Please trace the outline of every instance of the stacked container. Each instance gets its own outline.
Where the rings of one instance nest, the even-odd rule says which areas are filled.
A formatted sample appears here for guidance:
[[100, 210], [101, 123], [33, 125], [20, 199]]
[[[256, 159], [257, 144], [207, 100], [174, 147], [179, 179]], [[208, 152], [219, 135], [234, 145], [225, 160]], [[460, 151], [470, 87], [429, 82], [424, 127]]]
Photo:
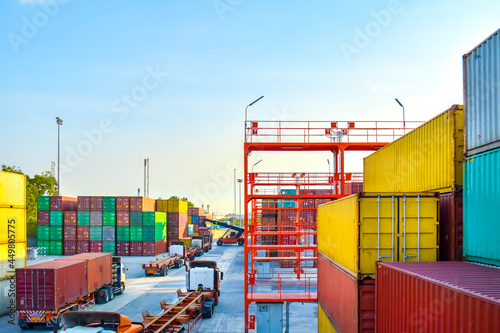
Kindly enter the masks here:
[[500, 266], [500, 219], [497, 211], [497, 207], [500, 200], [500, 178], [499, 174], [500, 166], [500, 86], [498, 82], [500, 75], [500, 30], [497, 31], [463, 57], [464, 79], [465, 121], [465, 144], [464, 209], [464, 255], [467, 260]]
[[318, 302], [327, 315], [321, 318], [330, 318], [333, 326], [341, 332], [360, 332], [373, 331], [375, 324], [374, 314], [375, 306], [374, 294], [376, 265], [376, 261], [436, 261], [438, 256], [438, 215], [439, 199], [436, 193], [406, 193], [382, 194], [360, 193], [322, 205], [318, 209]]
[[116, 197], [116, 254], [119, 256], [126, 256], [130, 255], [130, 197]]
[[117, 240], [116, 233], [117, 223], [116, 225], [117, 218], [117, 214], [116, 210], [117, 204], [117, 198], [109, 196], [107, 197], [103, 197], [102, 212], [102, 252], [108, 252], [114, 255], [116, 254], [116, 242]]
[[174, 199], [169, 199], [167, 202], [167, 242], [178, 240], [187, 237], [187, 224], [188, 220], [187, 213], [187, 202], [185, 201]]

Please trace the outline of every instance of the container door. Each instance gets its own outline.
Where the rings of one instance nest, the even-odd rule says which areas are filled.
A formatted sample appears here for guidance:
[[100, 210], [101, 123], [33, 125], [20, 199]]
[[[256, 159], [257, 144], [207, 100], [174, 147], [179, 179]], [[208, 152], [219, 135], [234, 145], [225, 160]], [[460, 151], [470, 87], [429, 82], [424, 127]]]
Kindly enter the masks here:
[[438, 257], [438, 220], [437, 216], [438, 212], [438, 198], [434, 197], [418, 196], [402, 196], [398, 198], [399, 208], [399, 261], [437, 261]]

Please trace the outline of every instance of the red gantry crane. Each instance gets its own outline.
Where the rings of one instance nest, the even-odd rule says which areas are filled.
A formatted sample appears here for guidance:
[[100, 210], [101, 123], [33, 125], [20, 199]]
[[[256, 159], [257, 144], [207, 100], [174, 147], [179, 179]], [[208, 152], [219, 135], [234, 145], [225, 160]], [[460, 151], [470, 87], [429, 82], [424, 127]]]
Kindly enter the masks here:
[[[362, 190], [362, 173], [347, 173], [344, 168], [345, 153], [355, 151], [376, 151], [409, 131], [399, 126], [402, 122], [357, 121], [353, 122], [287, 121], [245, 121], [244, 161], [245, 183], [245, 217], [248, 217], [251, 208], [251, 220], [245, 219], [245, 245], [244, 249], [245, 271], [245, 332], [256, 328], [256, 316], [249, 313], [250, 303], [317, 302], [317, 274], [316, 209], [318, 205]], [[323, 151], [332, 153], [332, 171], [327, 173], [285, 172], [281, 173], [251, 172], [248, 164], [251, 152], [300, 152]], [[280, 265], [278, 269], [269, 268], [274, 261], [274, 267]], [[406, 122], [410, 127], [418, 123]]]

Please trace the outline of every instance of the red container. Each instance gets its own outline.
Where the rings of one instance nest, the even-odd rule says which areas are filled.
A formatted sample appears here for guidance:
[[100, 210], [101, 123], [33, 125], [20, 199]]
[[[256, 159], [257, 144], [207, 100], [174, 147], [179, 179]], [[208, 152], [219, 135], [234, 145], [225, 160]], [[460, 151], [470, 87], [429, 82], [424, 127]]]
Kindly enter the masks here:
[[89, 252], [94, 253], [102, 253], [103, 248], [103, 244], [102, 241], [90, 241]]
[[90, 227], [88, 226], [77, 226], [77, 240], [80, 241], [89, 241], [90, 229]]
[[141, 241], [131, 241], [130, 244], [130, 256], [142, 256], [143, 254], [143, 242]]
[[87, 262], [84, 260], [72, 260], [60, 259], [16, 269], [16, 290], [17, 310], [55, 310], [88, 294], [87, 275]]
[[70, 225], [68, 226], [64, 226], [64, 242], [69, 241], [76, 241], [77, 239], [77, 227], [75, 226]]
[[377, 263], [376, 304], [377, 332], [389, 333], [394, 332], [424, 332], [428, 333], [457, 332], [498, 332], [500, 327], [500, 269], [463, 262], [451, 261], [447, 262], [411, 262]]
[[150, 212], [154, 212], [155, 211], [156, 201], [155, 199], [143, 197], [130, 197], [130, 211]]
[[167, 239], [176, 240], [182, 238], [187, 238], [187, 213], [167, 213]]
[[440, 219], [439, 238], [440, 236], [439, 256], [441, 261], [462, 261], [463, 243], [463, 207], [462, 190], [460, 189], [449, 193], [440, 194]]
[[116, 211], [130, 211], [130, 198], [128, 197], [116, 197]]
[[53, 211], [73, 211], [77, 209], [77, 198], [70, 197], [56, 196], [52, 196], [54, 197], [50, 197], [50, 210]]
[[130, 224], [130, 213], [127, 211], [117, 211], [116, 216], [117, 221], [116, 219], [117, 226], [127, 226], [127, 228]]
[[37, 222], [38, 226], [49, 226], [50, 224], [50, 212], [48, 211], [37, 211]]
[[91, 196], [90, 199], [90, 210], [93, 211], [102, 211], [103, 199], [103, 197], [101, 196]]
[[83, 260], [87, 261], [87, 274], [88, 288], [89, 292], [93, 292], [100, 288], [106, 284], [111, 284], [112, 280], [112, 257], [111, 253], [84, 253], [76, 255], [63, 259], [58, 259], [67, 261], [72, 260], [76, 260], [78, 261]]
[[77, 241], [73, 240], [65, 240], [64, 243], [64, 255], [73, 255], [77, 254]]
[[193, 231], [195, 232], [199, 232], [199, 225], [195, 224], [193, 226]]
[[154, 255], [157, 255], [162, 254], [167, 252], [167, 241], [165, 240], [159, 240], [154, 242]]
[[76, 252], [79, 253], [88, 253], [90, 250], [90, 245], [89, 241], [77, 241], [77, 248]]
[[129, 242], [118, 241], [117, 243], [116, 241], [116, 252], [117, 256], [129, 256], [130, 254], [130, 246]]
[[151, 241], [144, 241], [143, 244], [143, 255], [146, 256], [154, 256], [156, 255], [155, 246], [155, 242]]
[[77, 224], [77, 212], [75, 211], [65, 211], [64, 214], [64, 225], [67, 226], [76, 226]]
[[90, 197], [88, 196], [78, 196], [77, 199], [77, 210], [80, 211], [90, 211]]
[[[318, 301], [336, 329], [340, 332], [375, 332], [375, 281], [370, 279], [358, 280], [337, 266], [319, 253], [318, 258]], [[381, 332], [387, 332], [383, 330]]]

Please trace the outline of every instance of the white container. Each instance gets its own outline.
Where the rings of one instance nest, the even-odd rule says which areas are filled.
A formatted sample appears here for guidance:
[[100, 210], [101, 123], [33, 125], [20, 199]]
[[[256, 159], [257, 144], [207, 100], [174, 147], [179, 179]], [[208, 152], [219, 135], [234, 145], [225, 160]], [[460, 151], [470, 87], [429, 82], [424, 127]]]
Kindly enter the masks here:
[[466, 155], [470, 156], [500, 147], [500, 85], [499, 81], [500, 75], [500, 29], [499, 29], [471, 51], [463, 56], [465, 119], [465, 133]]

